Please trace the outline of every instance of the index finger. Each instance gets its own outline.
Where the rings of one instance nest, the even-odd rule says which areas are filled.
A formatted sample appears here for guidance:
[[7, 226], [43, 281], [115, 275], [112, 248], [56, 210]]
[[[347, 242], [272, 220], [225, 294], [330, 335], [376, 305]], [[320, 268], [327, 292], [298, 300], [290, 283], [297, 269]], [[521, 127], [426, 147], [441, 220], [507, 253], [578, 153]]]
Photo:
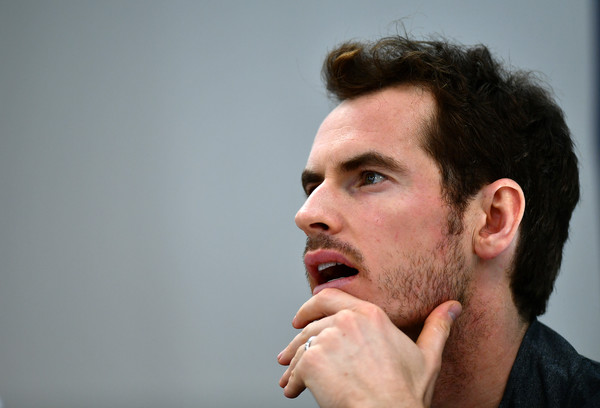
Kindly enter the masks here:
[[366, 302], [338, 289], [330, 288], [326, 288], [311, 298], [302, 305], [291, 323], [294, 327], [299, 329], [304, 327], [311, 322], [337, 313], [342, 310], [352, 310]]

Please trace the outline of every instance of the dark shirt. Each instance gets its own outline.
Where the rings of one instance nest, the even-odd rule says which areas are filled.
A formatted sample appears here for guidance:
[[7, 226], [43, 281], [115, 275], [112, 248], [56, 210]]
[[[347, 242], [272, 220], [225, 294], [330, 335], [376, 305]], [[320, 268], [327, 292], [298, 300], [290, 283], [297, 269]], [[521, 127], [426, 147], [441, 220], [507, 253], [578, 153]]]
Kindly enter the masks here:
[[525, 335], [510, 374], [501, 403], [499, 408], [566, 407], [600, 407], [600, 363], [591, 360], [580, 355], [565, 339], [549, 328], [536, 320], [530, 326]]

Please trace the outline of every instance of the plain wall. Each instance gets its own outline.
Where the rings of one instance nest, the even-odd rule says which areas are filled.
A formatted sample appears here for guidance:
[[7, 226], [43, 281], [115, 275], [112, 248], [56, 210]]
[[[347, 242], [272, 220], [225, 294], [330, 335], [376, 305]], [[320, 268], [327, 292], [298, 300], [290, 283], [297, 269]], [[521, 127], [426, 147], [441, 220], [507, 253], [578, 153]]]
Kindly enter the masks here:
[[582, 202], [575, 213], [562, 271], [544, 321], [564, 335], [581, 353], [600, 360], [600, 290], [597, 152], [593, 126], [596, 52], [592, 2], [534, 1], [255, 1], [0, 1], [0, 395], [6, 407], [316, 407], [308, 392], [292, 402], [285, 399], [277, 383], [284, 370], [274, 358], [296, 333], [290, 322], [298, 307], [309, 297], [301, 257], [305, 237], [292, 220], [303, 199], [299, 179], [317, 127], [333, 105], [326, 97], [319, 77], [323, 55], [337, 43], [352, 38], [372, 39], [397, 32], [397, 19], [416, 36], [438, 33], [467, 44], [484, 43], [511, 65], [542, 72], [566, 112], [581, 161]]

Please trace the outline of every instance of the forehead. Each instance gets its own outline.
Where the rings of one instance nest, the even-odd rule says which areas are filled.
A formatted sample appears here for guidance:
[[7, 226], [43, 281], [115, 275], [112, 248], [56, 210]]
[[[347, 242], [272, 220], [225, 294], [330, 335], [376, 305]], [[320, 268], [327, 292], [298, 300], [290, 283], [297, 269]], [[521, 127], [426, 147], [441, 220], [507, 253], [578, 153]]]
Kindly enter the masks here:
[[413, 86], [400, 86], [389, 88], [343, 102], [334, 109], [323, 122], [315, 138], [308, 163], [308, 167], [317, 167], [330, 159], [335, 159], [334, 155], [351, 155], [366, 150], [376, 150], [391, 156], [402, 155], [409, 151], [420, 150], [423, 127], [431, 118], [434, 112], [435, 102], [431, 94], [426, 90]]

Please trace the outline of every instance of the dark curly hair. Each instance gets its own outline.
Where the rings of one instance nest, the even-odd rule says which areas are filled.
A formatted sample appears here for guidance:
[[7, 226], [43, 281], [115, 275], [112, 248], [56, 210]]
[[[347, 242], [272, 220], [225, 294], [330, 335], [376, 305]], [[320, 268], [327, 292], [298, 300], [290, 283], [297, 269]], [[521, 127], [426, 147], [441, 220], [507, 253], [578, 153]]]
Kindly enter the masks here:
[[331, 51], [324, 62], [323, 75], [328, 92], [340, 101], [357, 97], [384, 88], [401, 84], [413, 84], [429, 90], [436, 100], [437, 109], [423, 142], [423, 148], [437, 163], [441, 172], [443, 190], [447, 202], [461, 215], [470, 199], [484, 186], [501, 178], [514, 179], [524, 191], [526, 204], [511, 272], [511, 288], [514, 301], [522, 318], [530, 321], [545, 311], [562, 259], [563, 246], [567, 239], [571, 215], [579, 199], [578, 162], [563, 112], [554, 101], [551, 94], [536, 76], [528, 72], [506, 70], [483, 45], [470, 47], [441, 40], [418, 41], [402, 36], [386, 37], [374, 43], [347, 42]]

